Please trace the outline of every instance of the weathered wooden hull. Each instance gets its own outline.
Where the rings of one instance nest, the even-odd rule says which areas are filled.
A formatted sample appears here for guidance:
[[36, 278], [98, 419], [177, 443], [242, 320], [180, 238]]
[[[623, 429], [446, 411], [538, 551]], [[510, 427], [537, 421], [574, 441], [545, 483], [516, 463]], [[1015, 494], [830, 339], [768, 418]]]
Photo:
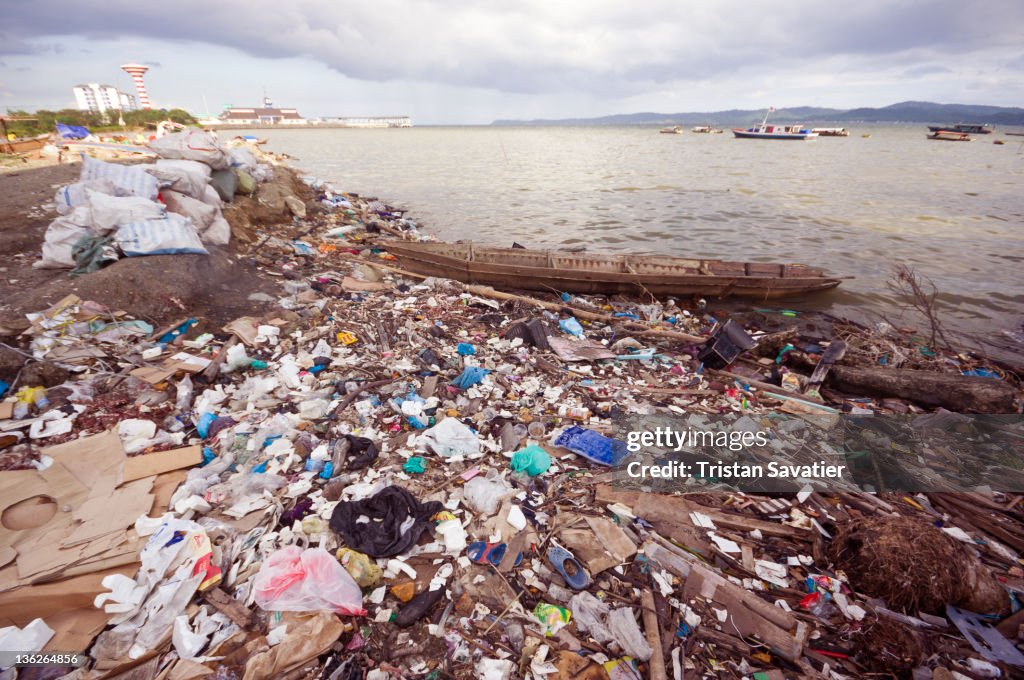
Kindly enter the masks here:
[[25, 139], [11, 141], [5, 140], [0, 140], [0, 152], [5, 153], [26, 153], [42, 149], [49, 140], [45, 138]]
[[421, 274], [499, 288], [610, 295], [648, 293], [658, 296], [701, 295], [711, 297], [737, 296], [764, 299], [797, 295], [835, 288], [841, 279], [825, 277], [820, 271], [805, 266], [690, 259], [662, 256], [602, 255], [483, 247], [465, 244], [391, 242], [387, 246], [388, 251], [397, 257], [403, 268]]

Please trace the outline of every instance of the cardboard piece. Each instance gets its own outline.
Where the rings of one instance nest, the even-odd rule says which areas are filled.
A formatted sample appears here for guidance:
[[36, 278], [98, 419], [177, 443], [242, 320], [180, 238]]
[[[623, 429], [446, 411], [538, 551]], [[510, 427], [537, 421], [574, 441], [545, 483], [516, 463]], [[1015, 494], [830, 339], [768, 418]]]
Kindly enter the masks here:
[[152, 385], [157, 385], [170, 379], [175, 373], [177, 369], [169, 369], [165, 367], [149, 366], [145, 366], [131, 370], [129, 374]]
[[615, 358], [616, 354], [597, 342], [585, 339], [579, 340], [555, 336], [548, 336], [548, 342], [552, 349], [560, 359], [567, 362], [582, 361], [589, 361]]
[[68, 547], [95, 540], [113, 532], [124, 530], [126, 523], [130, 525], [139, 517], [149, 513], [153, 505], [152, 489], [154, 478], [151, 476], [125, 484], [108, 495], [90, 497], [83, 505], [73, 512], [73, 518], [80, 523], [61, 542], [61, 547]]
[[101, 483], [109, 484], [111, 490], [122, 483], [126, 458], [121, 440], [114, 429], [101, 434], [85, 437], [43, 449], [41, 453], [50, 457], [65, 467], [83, 485], [92, 488]]
[[0, 402], [0, 420], [5, 420], [13, 418], [13, 408], [16, 401], [10, 399]]
[[125, 465], [124, 481], [129, 482], [171, 471], [194, 466], [202, 462], [202, 445], [197, 445], [185, 447], [154, 453], [140, 455], [127, 458]]

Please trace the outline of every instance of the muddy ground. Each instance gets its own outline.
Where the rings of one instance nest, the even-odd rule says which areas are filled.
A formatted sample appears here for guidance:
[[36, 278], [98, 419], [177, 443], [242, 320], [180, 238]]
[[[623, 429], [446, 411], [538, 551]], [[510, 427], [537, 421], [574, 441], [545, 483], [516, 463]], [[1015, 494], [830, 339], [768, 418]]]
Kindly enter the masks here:
[[39, 259], [46, 228], [57, 215], [53, 201], [55, 193], [59, 187], [77, 180], [81, 166], [76, 163], [0, 173], [0, 326], [10, 329], [25, 326], [24, 314], [44, 309], [71, 292], [86, 300], [93, 300], [157, 325], [169, 323], [188, 315], [204, 317], [212, 324], [220, 325], [240, 316], [265, 313], [272, 303], [249, 300], [251, 293], [262, 292], [276, 296], [281, 288], [254, 266], [248, 253], [239, 252], [237, 240], [222, 248], [210, 247], [210, 255], [177, 255], [125, 258], [93, 274], [71, 278], [67, 270], [34, 270], [32, 264]]

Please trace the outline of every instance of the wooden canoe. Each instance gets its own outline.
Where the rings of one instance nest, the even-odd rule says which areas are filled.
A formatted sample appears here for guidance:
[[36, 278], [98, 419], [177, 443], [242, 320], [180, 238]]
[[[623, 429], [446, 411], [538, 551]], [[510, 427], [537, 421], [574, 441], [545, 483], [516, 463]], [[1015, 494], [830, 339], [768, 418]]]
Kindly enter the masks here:
[[840, 284], [840, 279], [827, 277], [819, 270], [797, 264], [750, 263], [673, 257], [657, 255], [615, 255], [488, 247], [467, 243], [429, 243], [390, 241], [385, 246], [390, 253], [397, 257], [402, 267], [415, 273], [499, 288], [594, 294], [641, 294], [647, 292], [657, 296], [700, 295], [710, 297], [738, 296], [763, 299], [797, 295], [834, 288]]

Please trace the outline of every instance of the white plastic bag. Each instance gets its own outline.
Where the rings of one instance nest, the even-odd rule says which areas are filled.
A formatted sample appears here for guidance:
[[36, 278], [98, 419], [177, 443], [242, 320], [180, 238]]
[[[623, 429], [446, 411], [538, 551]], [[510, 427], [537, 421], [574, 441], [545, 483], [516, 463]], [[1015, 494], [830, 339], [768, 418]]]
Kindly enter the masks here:
[[160, 180], [162, 185], [195, 198], [202, 198], [210, 176], [211, 171], [210, 167], [197, 161], [158, 159], [156, 163], [145, 167], [146, 172]]
[[88, 191], [89, 204], [92, 212], [93, 231], [98, 235], [105, 235], [123, 224], [163, 218], [166, 214], [166, 209], [158, 202], [136, 196], [122, 197], [116, 197], [93, 191]]
[[335, 557], [322, 548], [302, 549], [298, 546], [292, 545], [280, 549], [264, 560], [254, 580], [255, 603], [264, 611], [310, 611], [329, 610], [341, 615], [363, 616], [366, 612], [361, 605], [362, 596], [359, 586]]
[[201, 197], [199, 198], [205, 203], [214, 206], [220, 207], [224, 204], [219, 195], [212, 185], [207, 184]]
[[211, 224], [201, 235], [202, 240], [206, 243], [214, 245], [225, 245], [230, 242], [231, 232], [231, 227], [227, 220], [218, 212], [218, 215]]
[[220, 209], [179, 192], [166, 189], [162, 194], [168, 211], [186, 217], [190, 219], [201, 237], [220, 213]]
[[100, 179], [108, 180], [119, 189], [118, 193], [122, 195], [132, 195], [155, 200], [159, 190], [159, 183], [157, 179], [143, 170], [141, 166], [135, 165], [124, 165], [105, 162], [83, 155], [81, 181]]
[[213, 136], [209, 133], [196, 128], [190, 128], [180, 132], [170, 134], [149, 143], [149, 148], [165, 159], [178, 159], [198, 161], [204, 163], [214, 169], [223, 169], [229, 167], [228, 157]]
[[491, 479], [479, 477], [474, 477], [463, 488], [463, 498], [466, 505], [475, 512], [490, 516], [496, 513], [503, 497], [510, 492], [510, 488], [499, 479]]
[[94, 180], [82, 181], [67, 185], [58, 190], [55, 195], [55, 204], [57, 212], [62, 215], [69, 214], [74, 208], [88, 205], [88, 190], [95, 191], [109, 195], [118, 195], [116, 186], [107, 179], [96, 179]]
[[433, 427], [425, 431], [423, 435], [423, 440], [427, 448], [442, 457], [447, 458], [459, 455], [467, 457], [480, 453], [480, 443], [477, 434], [456, 418], [446, 418]]
[[115, 238], [118, 245], [128, 257], [137, 256], [171, 254], [208, 254], [190, 220], [179, 215], [171, 213], [161, 220], [150, 220], [122, 225], [118, 228]]
[[36, 269], [73, 268], [76, 264], [72, 256], [72, 249], [75, 243], [83, 237], [93, 235], [91, 228], [92, 219], [89, 207], [77, 207], [70, 214], [56, 218], [46, 229], [42, 251], [42, 259], [32, 264]]
[[227, 150], [228, 157], [231, 167], [239, 168], [251, 174], [251, 169], [256, 167], [258, 162], [254, 154], [249, 149], [242, 147], [235, 147]]

